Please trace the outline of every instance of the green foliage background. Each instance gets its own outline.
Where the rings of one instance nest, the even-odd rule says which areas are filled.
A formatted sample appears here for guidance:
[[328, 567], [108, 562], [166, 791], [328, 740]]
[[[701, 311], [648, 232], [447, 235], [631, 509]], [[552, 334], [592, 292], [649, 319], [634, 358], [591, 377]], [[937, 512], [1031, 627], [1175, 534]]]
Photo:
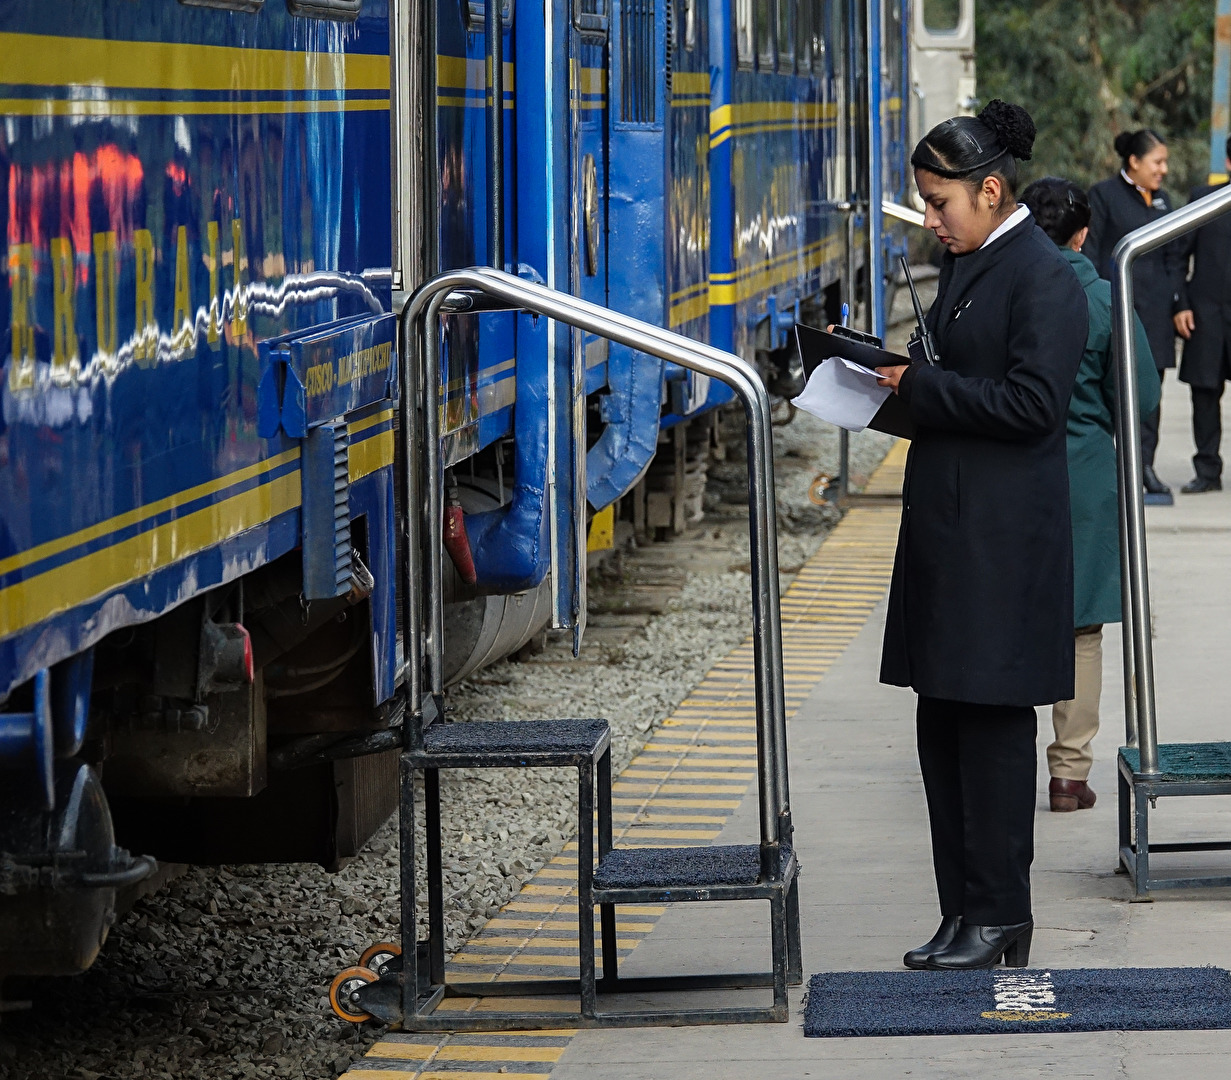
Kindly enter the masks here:
[[1026, 180], [1048, 174], [1065, 176], [1087, 186], [1114, 173], [1120, 165], [1112, 142], [1118, 132], [1151, 126], [1169, 141], [1171, 172], [1164, 184], [1179, 203], [1186, 200], [1190, 188], [1206, 180], [1209, 169], [1209, 124], [1215, 0], [1044, 0], [1035, 4], [1003, 0], [975, 0], [978, 97], [985, 102], [996, 97], [1021, 104], [1031, 112], [1039, 131], [1033, 160], [1026, 165]]

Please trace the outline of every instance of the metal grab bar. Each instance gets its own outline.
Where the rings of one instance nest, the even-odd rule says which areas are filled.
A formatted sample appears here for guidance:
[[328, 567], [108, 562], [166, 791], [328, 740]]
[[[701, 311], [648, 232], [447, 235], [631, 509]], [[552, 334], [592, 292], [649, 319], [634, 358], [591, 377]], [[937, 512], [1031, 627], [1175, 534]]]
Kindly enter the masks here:
[[1124, 629], [1125, 705], [1129, 733], [1136, 733], [1142, 775], [1158, 775], [1158, 748], [1145, 527], [1137, 385], [1132, 270], [1136, 259], [1197, 228], [1231, 210], [1231, 187], [1222, 189], [1125, 236], [1113, 250], [1112, 298], [1114, 317], [1115, 378], [1117, 398], [1116, 432], [1119, 455], [1119, 510], [1124, 557], [1121, 562]]
[[[681, 366], [709, 374], [734, 387], [729, 378], [711, 367], [732, 368], [752, 387], [762, 419], [760, 426], [765, 433], [760, 452], [749, 446], [749, 471], [755, 469], [768, 496], [753, 504], [754, 492], [750, 491], [750, 528], [761, 530], [765, 538], [762, 547], [767, 560], [762, 580], [773, 580], [773, 617], [765, 639], [771, 677], [767, 691], [780, 749], [777, 755], [777, 781], [784, 824], [780, 837], [790, 842], [791, 830], [788, 768], [786, 757], [785, 700], [782, 676], [783, 665], [780, 614], [778, 606], [778, 551], [772, 445], [772, 418], [769, 397], [755, 367], [739, 356], [648, 323], [640, 322], [564, 293], [552, 292], [539, 284], [500, 274], [504, 281], [513, 281], [551, 296], [583, 313], [599, 312], [636, 326], [639, 331], [673, 352], [668, 358], [649, 349], [641, 350], [671, 360], [680, 349], [695, 357], [699, 367], [681, 361]], [[755, 551], [750, 551], [752, 567], [756, 567]], [[755, 568], [753, 586], [759, 592]], [[487, 268], [478, 268], [479, 274], [488, 275]], [[754, 651], [758, 644], [754, 636]]]
[[[413, 464], [418, 458], [415, 400], [402, 401], [408, 464], [406, 486], [408, 517], [421, 507], [426, 521], [430, 608], [426, 640], [431, 691], [439, 697], [443, 610], [439, 587], [442, 515], [438, 428], [439, 364], [438, 320], [451, 294], [469, 289], [499, 299], [511, 307], [547, 317], [710, 376], [730, 385], [743, 402], [748, 423], [750, 539], [754, 602], [754, 644], [760, 793], [762, 874], [771, 879], [779, 874], [778, 844], [790, 841], [791, 824], [787, 770], [771, 429], [769, 397], [756, 371], [739, 357], [532, 282], [487, 267], [448, 271], [425, 283], [413, 294], [401, 315], [401, 362], [406, 400], [422, 388], [427, 499], [421, 503]], [[418, 643], [422, 629], [421, 614], [412, 598], [416, 583], [406, 580], [404, 602], [411, 709], [421, 709], [423, 676]], [[408, 344], [416, 340], [421, 363], [413, 363]], [[409, 734], [418, 724], [406, 724]]]
[[926, 228], [925, 221], [925, 214], [911, 207], [899, 204], [889, 199], [883, 199], [882, 204], [882, 211], [884, 215], [920, 228]]

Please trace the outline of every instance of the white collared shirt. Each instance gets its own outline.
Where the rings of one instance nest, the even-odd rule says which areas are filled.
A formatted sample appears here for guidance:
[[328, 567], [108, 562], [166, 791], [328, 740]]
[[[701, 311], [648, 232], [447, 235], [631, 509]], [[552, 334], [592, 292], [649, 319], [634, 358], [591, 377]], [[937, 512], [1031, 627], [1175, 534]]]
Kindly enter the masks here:
[[1030, 216], [1030, 212], [1026, 204], [1019, 204], [1015, 211], [991, 233], [981, 246], [980, 250], [989, 246], [1003, 235]]
[[1122, 169], [1120, 174], [1124, 181], [1135, 188], [1139, 194], [1141, 194], [1146, 201], [1150, 201], [1152, 194], [1148, 189], [1136, 183], [1129, 175], [1126, 170]]
[[1164, 200], [1158, 198], [1158, 193], [1144, 187], [1138, 184], [1122, 169], [1120, 174], [1124, 181], [1135, 188], [1142, 197], [1147, 206], [1155, 207], [1157, 202], [1157, 208], [1165, 211], [1168, 209]]

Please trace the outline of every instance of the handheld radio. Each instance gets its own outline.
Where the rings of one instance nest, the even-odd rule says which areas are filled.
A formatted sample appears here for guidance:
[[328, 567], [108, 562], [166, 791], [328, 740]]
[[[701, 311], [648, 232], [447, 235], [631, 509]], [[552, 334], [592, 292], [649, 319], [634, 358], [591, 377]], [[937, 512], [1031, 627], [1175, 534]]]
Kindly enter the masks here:
[[931, 331], [925, 325], [924, 314], [906, 258], [902, 256], [900, 261], [909, 289], [916, 319], [917, 325], [908, 342], [907, 351], [912, 362], [926, 361], [930, 366], [938, 363], [939, 357]]

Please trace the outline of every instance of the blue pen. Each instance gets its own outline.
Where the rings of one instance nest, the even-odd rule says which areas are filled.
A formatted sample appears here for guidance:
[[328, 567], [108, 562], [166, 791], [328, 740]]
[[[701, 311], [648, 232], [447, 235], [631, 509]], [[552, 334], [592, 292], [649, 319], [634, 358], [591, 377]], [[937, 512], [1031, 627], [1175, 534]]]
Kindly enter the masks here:
[[844, 328], [848, 326], [849, 314], [849, 303], [843, 302], [841, 309], [841, 324]]

